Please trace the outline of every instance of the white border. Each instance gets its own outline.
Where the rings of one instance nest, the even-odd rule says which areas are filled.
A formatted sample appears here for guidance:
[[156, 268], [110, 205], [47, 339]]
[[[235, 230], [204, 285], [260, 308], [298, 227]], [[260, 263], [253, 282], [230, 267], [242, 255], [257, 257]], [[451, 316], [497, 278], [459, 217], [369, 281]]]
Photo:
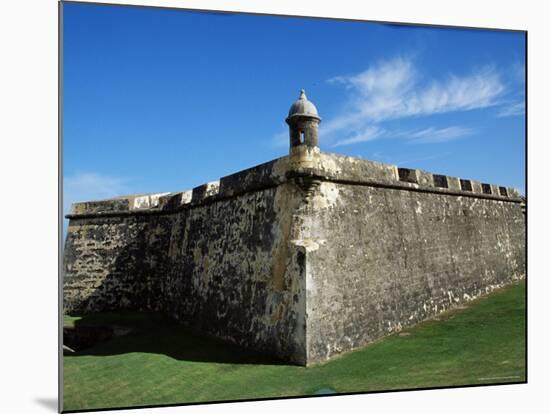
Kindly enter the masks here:
[[[0, 33], [2, 57], [0, 68], [0, 117], [2, 197], [0, 204], [2, 255], [2, 297], [0, 301], [2, 320], [2, 347], [0, 368], [3, 390], [0, 402], [4, 412], [52, 412], [57, 394], [57, 40], [57, 2], [53, 0], [13, 0], [0, 3]], [[550, 37], [548, 21], [542, 2], [460, 0], [455, 2], [418, 0], [363, 2], [348, 0], [333, 2], [282, 0], [247, 0], [143, 1], [131, 0], [132, 4], [283, 14], [516, 29], [529, 31], [528, 97], [529, 155], [529, 358], [528, 385], [504, 386], [305, 399], [209, 405], [123, 411], [129, 413], [213, 413], [217, 412], [244, 413], [294, 411], [340, 411], [348, 409], [375, 412], [463, 413], [484, 411], [501, 413], [542, 412], [548, 404], [545, 398], [548, 369], [548, 323], [545, 317], [549, 276], [545, 270], [548, 241], [545, 197], [549, 190], [546, 184], [547, 141], [550, 137], [547, 118], [548, 75], [550, 71], [547, 41]]]

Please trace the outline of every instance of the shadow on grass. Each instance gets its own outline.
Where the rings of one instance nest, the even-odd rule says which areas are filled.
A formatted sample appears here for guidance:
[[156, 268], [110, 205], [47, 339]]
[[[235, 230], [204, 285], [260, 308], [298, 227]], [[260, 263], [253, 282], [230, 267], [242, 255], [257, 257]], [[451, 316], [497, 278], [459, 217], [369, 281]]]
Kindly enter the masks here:
[[[94, 356], [105, 356], [118, 355], [139, 352], [165, 355], [177, 360], [231, 364], [280, 365], [287, 365], [281, 361], [254, 351], [245, 349], [239, 346], [197, 333], [176, 323], [165, 316], [157, 313], [141, 312], [119, 312], [115, 313], [103, 313], [86, 315], [81, 317], [70, 317], [65, 319], [64, 343], [77, 352], [65, 353], [65, 357]], [[83, 333], [86, 337], [91, 332], [101, 332], [97, 340], [88, 341], [88, 345], [70, 347], [65, 329]], [[112, 332], [105, 336], [105, 331]]]

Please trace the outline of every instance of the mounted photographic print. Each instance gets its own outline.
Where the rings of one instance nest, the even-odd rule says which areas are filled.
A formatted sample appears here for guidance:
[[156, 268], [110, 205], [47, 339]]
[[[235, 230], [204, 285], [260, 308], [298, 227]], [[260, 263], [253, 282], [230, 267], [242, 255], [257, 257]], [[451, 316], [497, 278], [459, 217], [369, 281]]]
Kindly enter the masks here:
[[363, 21], [63, 2], [61, 8], [63, 207], [63, 410], [73, 411], [347, 394], [526, 382], [526, 289], [525, 98], [526, 32]]

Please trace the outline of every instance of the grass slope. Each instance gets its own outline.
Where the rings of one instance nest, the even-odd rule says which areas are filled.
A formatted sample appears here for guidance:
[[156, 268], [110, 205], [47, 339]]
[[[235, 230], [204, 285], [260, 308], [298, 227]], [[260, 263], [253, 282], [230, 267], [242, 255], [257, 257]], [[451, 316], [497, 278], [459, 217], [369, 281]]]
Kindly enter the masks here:
[[158, 314], [123, 313], [94, 315], [85, 319], [66, 317], [65, 324], [115, 325], [134, 329], [130, 333], [64, 357], [64, 410], [101, 408], [290, 396], [310, 395], [328, 387], [342, 393], [382, 390], [516, 382], [525, 381], [525, 283], [521, 282], [470, 303], [467, 308], [448, 312], [428, 321], [321, 365], [308, 368], [285, 365], [246, 350], [193, 334]]

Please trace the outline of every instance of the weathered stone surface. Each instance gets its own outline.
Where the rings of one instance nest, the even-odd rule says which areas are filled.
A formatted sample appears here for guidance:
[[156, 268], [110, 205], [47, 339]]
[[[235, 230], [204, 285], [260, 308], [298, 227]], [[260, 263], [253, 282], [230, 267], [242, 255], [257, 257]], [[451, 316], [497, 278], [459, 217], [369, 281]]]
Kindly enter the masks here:
[[147, 286], [146, 245], [149, 224], [145, 216], [128, 216], [126, 217], [106, 217], [84, 218], [70, 221], [64, 252], [64, 274], [65, 278], [64, 289], [65, 309], [69, 312], [90, 312], [120, 309], [146, 309]]
[[487, 194], [479, 182], [321, 152], [317, 146], [298, 145], [291, 148], [290, 155], [222, 178], [189, 191], [130, 196], [73, 205], [64, 256], [64, 311], [78, 313], [123, 309], [146, 309], [164, 312], [185, 324], [203, 332], [299, 364], [312, 364], [365, 344], [523, 276], [525, 264], [524, 216], [518, 190], [491, 185]]
[[173, 217], [174, 222], [158, 232], [171, 235], [164, 250], [152, 247], [152, 251], [160, 251], [162, 256], [159, 260], [164, 268], [159, 295], [163, 298], [159, 309], [184, 323], [197, 329], [245, 346], [257, 349], [297, 363], [305, 363], [305, 345], [303, 337], [305, 322], [303, 263], [299, 261], [299, 254], [288, 242], [293, 225], [293, 213], [297, 206], [297, 199], [293, 194], [296, 190], [289, 185], [283, 185], [278, 187], [246, 194], [234, 199], [225, 199], [196, 208], [192, 208]]
[[459, 191], [461, 190], [460, 181], [460, 179], [456, 177], [452, 177], [448, 176], [447, 178], [448, 188], [452, 190]]
[[307, 232], [311, 241], [318, 247], [308, 252], [306, 259], [308, 363], [322, 361], [333, 355], [364, 345], [387, 334], [395, 332], [444, 310], [523, 277], [525, 266], [524, 223], [519, 204], [486, 199], [414, 192], [403, 190], [327, 183], [322, 183], [318, 197], [327, 201], [316, 203], [309, 219]]
[[286, 162], [287, 157], [280, 158], [239, 172], [220, 178], [220, 188], [219, 192], [221, 196], [231, 196], [245, 192], [253, 191], [277, 185], [283, 182], [285, 177], [277, 172], [277, 165]]
[[[302, 199], [294, 185], [286, 184], [204, 204], [166, 214], [140, 215], [118, 217], [72, 218], [65, 247], [65, 284], [64, 288], [65, 312], [81, 313], [121, 309], [151, 309], [165, 312], [189, 326], [224, 339], [271, 354], [296, 363], [305, 364], [305, 302], [304, 257], [300, 249], [288, 241], [294, 231], [294, 214]], [[207, 200], [209, 187], [198, 189], [200, 200]]]

